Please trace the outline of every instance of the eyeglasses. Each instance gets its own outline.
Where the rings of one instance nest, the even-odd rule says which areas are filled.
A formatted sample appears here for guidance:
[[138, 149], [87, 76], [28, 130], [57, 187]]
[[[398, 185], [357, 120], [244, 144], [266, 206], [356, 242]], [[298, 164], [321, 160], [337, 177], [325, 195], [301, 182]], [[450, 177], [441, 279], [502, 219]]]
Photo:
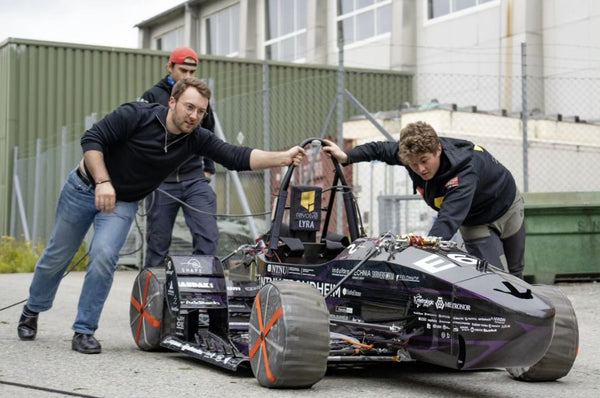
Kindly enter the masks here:
[[185, 104], [182, 104], [186, 113], [188, 116], [194, 114], [196, 115], [198, 119], [202, 119], [206, 116], [207, 112], [207, 109], [199, 109], [197, 108], [193, 105], [189, 103]]

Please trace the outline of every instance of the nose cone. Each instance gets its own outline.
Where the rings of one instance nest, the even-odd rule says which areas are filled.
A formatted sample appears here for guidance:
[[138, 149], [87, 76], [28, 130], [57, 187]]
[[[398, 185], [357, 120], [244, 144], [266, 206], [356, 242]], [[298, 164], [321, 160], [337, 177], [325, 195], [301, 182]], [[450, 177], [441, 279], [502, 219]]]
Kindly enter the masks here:
[[535, 364], [545, 353], [552, 339], [556, 311], [553, 305], [536, 293], [534, 287], [515, 277], [502, 273], [487, 273], [478, 277], [458, 283], [457, 287], [465, 291], [457, 291], [456, 295], [474, 295], [482, 298], [471, 307], [477, 322], [470, 321], [470, 327], [459, 330], [459, 335], [464, 339], [465, 353], [464, 369], [499, 367], [526, 367]]

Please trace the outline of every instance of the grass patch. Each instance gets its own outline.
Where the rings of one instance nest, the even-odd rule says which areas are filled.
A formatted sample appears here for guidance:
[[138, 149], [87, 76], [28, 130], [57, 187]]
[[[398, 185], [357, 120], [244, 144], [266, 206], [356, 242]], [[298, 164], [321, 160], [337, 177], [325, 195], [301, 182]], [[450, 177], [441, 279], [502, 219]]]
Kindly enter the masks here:
[[[24, 273], [33, 272], [36, 264], [39, 258], [45, 249], [45, 245], [41, 243], [35, 244], [25, 240], [21, 240], [8, 236], [2, 236], [0, 239], [0, 273]], [[85, 244], [83, 242], [70, 265], [71, 267], [87, 254]], [[85, 270], [88, 260], [87, 258], [80, 262], [74, 270], [77, 271]]]

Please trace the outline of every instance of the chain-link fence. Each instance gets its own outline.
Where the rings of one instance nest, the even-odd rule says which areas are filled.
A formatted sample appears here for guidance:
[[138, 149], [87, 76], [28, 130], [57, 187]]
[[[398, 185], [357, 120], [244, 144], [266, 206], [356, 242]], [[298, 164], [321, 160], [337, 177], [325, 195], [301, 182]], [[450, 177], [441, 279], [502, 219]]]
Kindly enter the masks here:
[[[414, 75], [416, 99], [413, 103], [403, 103], [399, 110], [379, 115], [379, 120], [395, 139], [399, 138], [400, 129], [410, 122], [421, 120], [430, 123], [441, 136], [465, 139], [485, 148], [511, 171], [521, 192], [600, 191], [600, 170], [595, 166], [600, 160], [600, 79], [554, 77], [544, 78], [510, 78], [495, 76], [467, 75]], [[379, 234], [391, 231], [398, 233], [426, 233], [434, 220], [435, 214], [413, 191], [411, 182], [403, 168], [376, 163], [355, 165], [354, 180], [362, 210], [367, 209], [365, 219], [372, 234]], [[346, 121], [344, 136], [355, 140], [356, 144], [386, 138], [365, 120]]]
[[[374, 102], [365, 105], [373, 121], [346, 97], [341, 101], [339, 81], [333, 71], [331, 76], [303, 76], [297, 80], [279, 85], [273, 82], [278, 74], [267, 76], [271, 81], [261, 89], [253, 88], [235, 96], [227, 96], [227, 88], [213, 87], [215, 95], [213, 104], [224, 138], [231, 143], [275, 150], [285, 149], [309, 137], [330, 137], [336, 140], [342, 122], [345, 149], [368, 141], [386, 139], [383, 130], [397, 140], [401, 128], [412, 121], [423, 120], [431, 124], [440, 135], [470, 140], [485, 148], [512, 172], [521, 191], [600, 191], [600, 171], [595, 166], [600, 159], [600, 79], [536, 78], [509, 78], [497, 76], [414, 75], [413, 93], [398, 93], [396, 107]], [[356, 164], [346, 168], [348, 183], [353, 186], [367, 234], [372, 236], [387, 232], [426, 234], [436, 214], [413, 191], [412, 184], [403, 168], [374, 162]], [[224, 255], [268, 230], [272, 202], [285, 171], [280, 169], [232, 174], [219, 166], [212, 185], [217, 193], [218, 211], [217, 217], [220, 233], [219, 255]], [[60, 186], [55, 183], [57, 174], [63, 176], [74, 167], [81, 155], [78, 140], [46, 149], [33, 156], [17, 156], [15, 185], [11, 229], [17, 237], [27, 229], [30, 236], [43, 240], [48, 238], [48, 226], [35, 225], [42, 202], [56, 203]], [[140, 209], [138, 224], [134, 225], [124, 252], [135, 254], [122, 261], [140, 265], [145, 231], [144, 208]], [[173, 232], [172, 253], [191, 253], [191, 236], [181, 214]], [[322, 177], [332, 172], [322, 158], [313, 172], [302, 169], [298, 178], [313, 173], [319, 186], [328, 184]], [[64, 156], [65, 170], [49, 169], [44, 163], [47, 156]], [[369, 88], [383, 97], [393, 95], [385, 84], [374, 84]], [[353, 80], [349, 80], [344, 87], [353, 94]], [[308, 110], [311, 118], [299, 117]], [[337, 226], [343, 231], [343, 219]]]

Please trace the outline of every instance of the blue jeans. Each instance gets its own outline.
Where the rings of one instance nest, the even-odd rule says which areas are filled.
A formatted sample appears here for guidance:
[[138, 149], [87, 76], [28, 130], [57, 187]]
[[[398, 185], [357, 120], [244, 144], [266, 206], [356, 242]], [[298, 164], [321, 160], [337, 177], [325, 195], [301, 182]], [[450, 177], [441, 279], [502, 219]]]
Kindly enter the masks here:
[[193, 254], [215, 255], [217, 250], [219, 233], [215, 215], [217, 209], [216, 196], [207, 178], [195, 178], [177, 182], [163, 182], [159, 188], [188, 205], [203, 212], [198, 212], [191, 209], [172, 198], [159, 191], [155, 191], [146, 199], [147, 219], [147, 247], [145, 261], [145, 267], [162, 266], [171, 244], [172, 232], [178, 211], [182, 208], [185, 220], [192, 234], [193, 248]]
[[138, 202], [130, 202], [116, 201], [114, 214], [106, 214], [98, 211], [95, 206], [95, 190], [88, 186], [79, 178], [74, 170], [70, 174], [62, 190], [58, 201], [53, 232], [46, 248], [36, 265], [27, 303], [30, 309], [37, 312], [47, 311], [51, 308], [59, 285], [64, 274], [92, 224], [94, 228], [94, 234], [89, 250], [89, 260], [83, 285], [79, 300], [77, 317], [73, 325], [73, 330], [80, 333], [93, 334], [97, 328], [101, 313], [112, 284], [120, 249], [124, 244], [138, 207]]

